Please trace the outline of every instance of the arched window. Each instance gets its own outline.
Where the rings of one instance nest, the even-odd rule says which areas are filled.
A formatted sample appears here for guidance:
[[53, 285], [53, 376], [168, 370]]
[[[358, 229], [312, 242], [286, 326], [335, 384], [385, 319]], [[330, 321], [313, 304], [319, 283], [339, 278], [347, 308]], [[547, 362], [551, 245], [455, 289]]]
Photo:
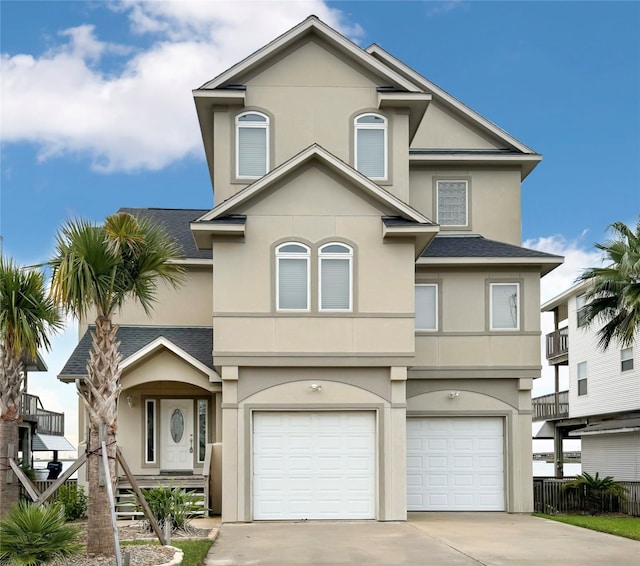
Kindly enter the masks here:
[[309, 311], [309, 275], [310, 251], [308, 247], [296, 242], [288, 242], [280, 245], [276, 248], [276, 309], [280, 311], [285, 310]]
[[352, 268], [353, 252], [352, 248], [342, 243], [327, 243], [319, 248], [319, 310], [324, 311], [352, 311]]
[[236, 178], [259, 178], [268, 172], [269, 140], [269, 119], [266, 115], [256, 112], [246, 112], [236, 117]]
[[368, 113], [357, 116], [354, 121], [355, 141], [355, 168], [363, 174], [372, 179], [387, 179], [387, 119], [377, 114]]

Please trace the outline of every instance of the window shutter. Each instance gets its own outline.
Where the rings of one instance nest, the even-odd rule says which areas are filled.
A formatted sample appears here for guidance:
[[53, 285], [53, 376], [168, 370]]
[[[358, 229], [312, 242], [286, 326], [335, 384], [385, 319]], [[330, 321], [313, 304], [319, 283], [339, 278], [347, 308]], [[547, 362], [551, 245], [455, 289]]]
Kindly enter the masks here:
[[495, 284], [491, 286], [492, 329], [518, 329], [518, 287], [514, 284]]
[[385, 172], [384, 129], [369, 129], [359, 128], [357, 131], [357, 169], [363, 174], [371, 178], [385, 178]]
[[259, 177], [264, 175], [267, 171], [266, 141], [267, 133], [267, 129], [263, 127], [238, 127], [238, 174], [242, 177]]
[[438, 181], [438, 223], [445, 226], [467, 226], [467, 185], [466, 181]]
[[285, 309], [306, 310], [308, 307], [308, 273], [307, 264], [308, 260], [303, 258], [279, 258], [279, 272], [278, 305], [279, 309]]
[[321, 309], [326, 310], [346, 310], [350, 309], [350, 263], [348, 259], [327, 259], [321, 259]]
[[415, 288], [415, 328], [425, 330], [437, 330], [436, 313], [436, 285], [417, 285]]

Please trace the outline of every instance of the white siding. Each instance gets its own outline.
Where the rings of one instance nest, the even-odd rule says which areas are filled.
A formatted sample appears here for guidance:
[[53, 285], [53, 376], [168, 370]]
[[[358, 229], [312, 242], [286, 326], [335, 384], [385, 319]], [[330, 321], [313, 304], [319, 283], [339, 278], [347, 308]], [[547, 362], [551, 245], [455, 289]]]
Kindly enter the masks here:
[[[569, 315], [568, 323], [569, 333], [570, 417], [578, 417], [640, 409], [640, 341], [636, 341], [633, 349], [634, 369], [629, 371], [621, 372], [620, 349], [619, 344], [612, 344], [604, 353], [597, 345], [597, 324], [590, 330], [577, 327], [576, 314], [576, 296], [570, 298], [568, 303]], [[588, 394], [581, 396], [577, 396], [577, 363], [587, 361], [588, 381]]]
[[640, 481], [640, 431], [635, 432], [582, 436], [582, 471], [593, 475], [598, 471], [602, 477], [609, 475], [620, 481]]

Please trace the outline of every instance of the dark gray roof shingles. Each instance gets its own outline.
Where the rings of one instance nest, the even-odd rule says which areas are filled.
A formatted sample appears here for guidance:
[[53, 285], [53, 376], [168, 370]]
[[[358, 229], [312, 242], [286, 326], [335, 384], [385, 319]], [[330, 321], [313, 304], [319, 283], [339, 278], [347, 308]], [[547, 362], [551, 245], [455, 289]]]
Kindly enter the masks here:
[[181, 248], [185, 258], [194, 259], [211, 259], [212, 255], [212, 250], [197, 250], [190, 228], [190, 223], [208, 212], [208, 209], [174, 209], [152, 208], [122, 208], [117, 212], [125, 212], [137, 217], [146, 217], [151, 219], [164, 227], [169, 236], [173, 238]]
[[487, 239], [479, 235], [438, 235], [423, 252], [421, 256], [422, 258], [473, 257], [500, 258], [544, 258], [549, 259], [553, 258], [562, 259], [561, 257], [543, 252], [492, 240]]
[[[205, 327], [171, 327], [149, 326], [121, 326], [117, 333], [117, 339], [121, 341], [120, 352], [125, 360], [158, 338], [162, 336], [209, 368], [213, 369], [213, 329]], [[91, 347], [91, 332], [95, 327], [91, 325], [76, 347], [60, 373], [61, 376], [76, 376], [80, 377], [86, 375], [86, 367]]]

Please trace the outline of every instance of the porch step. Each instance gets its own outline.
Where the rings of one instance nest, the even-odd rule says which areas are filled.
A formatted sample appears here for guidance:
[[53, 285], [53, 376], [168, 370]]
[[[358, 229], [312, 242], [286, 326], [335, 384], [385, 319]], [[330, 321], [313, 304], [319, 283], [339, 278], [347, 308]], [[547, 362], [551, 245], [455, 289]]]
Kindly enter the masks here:
[[[201, 475], [166, 475], [161, 475], [135, 476], [136, 484], [142, 489], [160, 487], [179, 487], [195, 495], [199, 509], [192, 514], [197, 517], [208, 517], [208, 479]], [[115, 497], [116, 516], [120, 519], [144, 519], [144, 514], [139, 508], [131, 484], [126, 477], [119, 477], [117, 483]]]

